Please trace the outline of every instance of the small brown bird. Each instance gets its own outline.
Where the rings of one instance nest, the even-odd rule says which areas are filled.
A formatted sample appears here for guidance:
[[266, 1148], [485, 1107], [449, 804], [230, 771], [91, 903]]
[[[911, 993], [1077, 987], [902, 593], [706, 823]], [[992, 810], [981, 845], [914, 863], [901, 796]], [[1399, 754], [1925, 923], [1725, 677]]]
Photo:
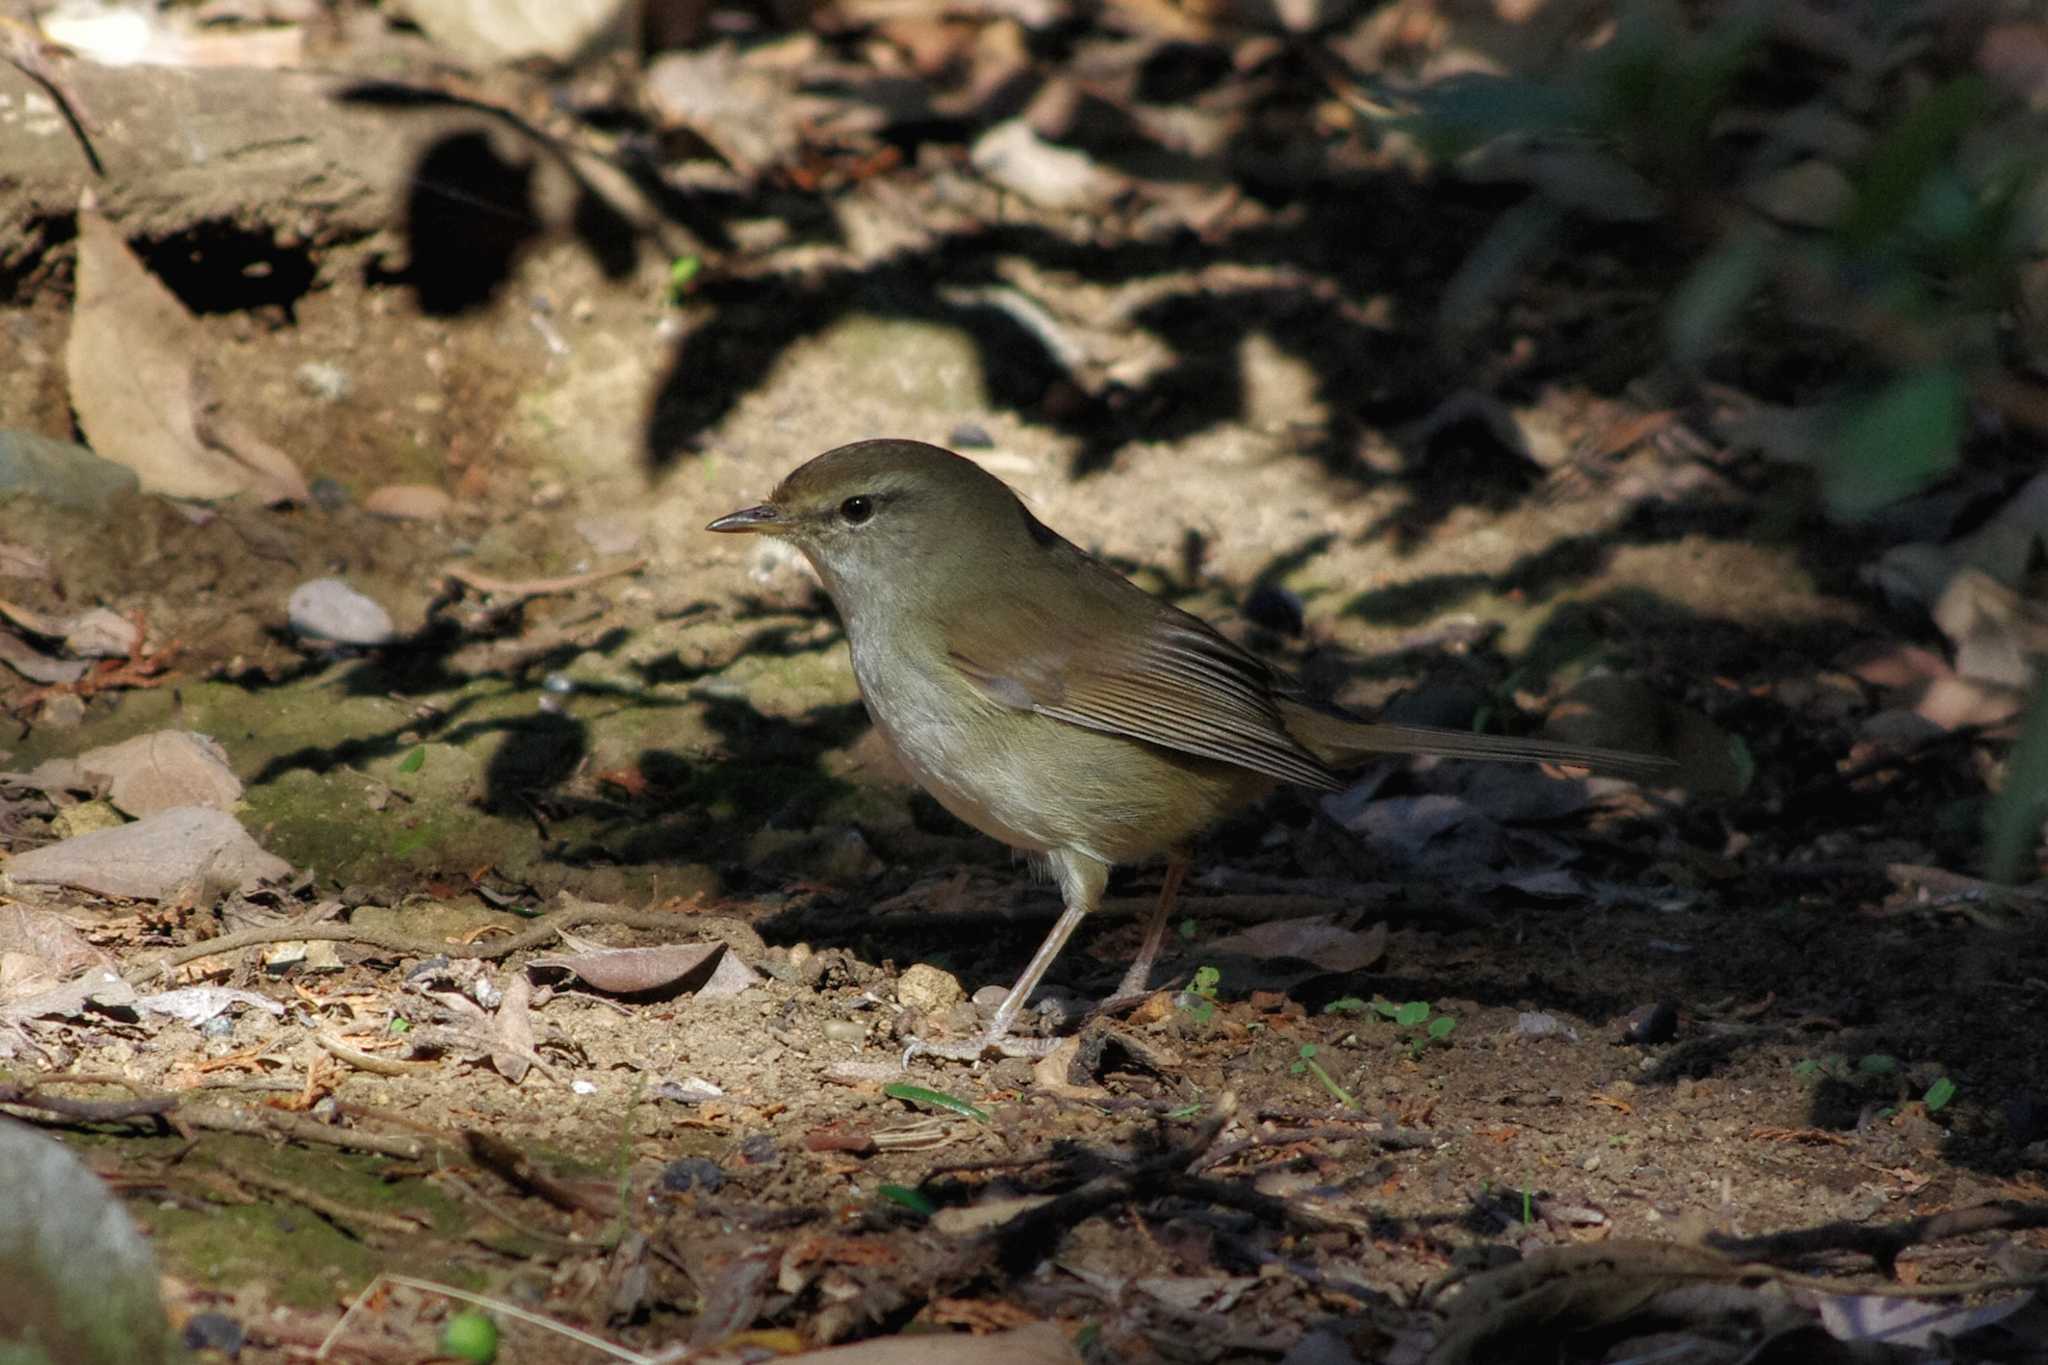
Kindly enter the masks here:
[[968, 459], [923, 442], [881, 438], [838, 447], [793, 470], [766, 502], [711, 521], [708, 530], [784, 536], [812, 563], [842, 618], [861, 695], [876, 726], [915, 779], [955, 816], [1010, 846], [1045, 857], [1063, 895], [1064, 911], [980, 1037], [963, 1044], [924, 1044], [912, 1050], [970, 1060], [990, 1049], [1028, 1056], [1050, 1045], [1008, 1037], [1018, 1014], [1080, 920], [1100, 903], [1112, 865], [1168, 853], [1166, 887], [1119, 995], [1145, 990], [1194, 836], [1283, 782], [1329, 791], [1343, 786], [1335, 770], [1379, 754], [1416, 754], [1571, 763], [1625, 772], [1663, 767], [1662, 759], [1546, 742], [1366, 723], [1307, 704], [1264, 663], [1195, 617], [1153, 597], [1040, 523], [1005, 484]]

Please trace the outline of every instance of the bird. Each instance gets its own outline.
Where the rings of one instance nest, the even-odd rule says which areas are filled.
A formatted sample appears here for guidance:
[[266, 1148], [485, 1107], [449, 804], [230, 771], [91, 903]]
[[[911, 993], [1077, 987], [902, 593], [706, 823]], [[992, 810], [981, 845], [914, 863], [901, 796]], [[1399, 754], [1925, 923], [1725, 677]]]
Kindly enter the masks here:
[[1151, 595], [1041, 522], [1007, 484], [972, 460], [927, 442], [886, 437], [837, 446], [792, 470], [766, 500], [710, 521], [710, 532], [770, 536], [790, 543], [813, 567], [842, 622], [859, 691], [874, 725], [907, 772], [946, 809], [975, 829], [1044, 861], [1062, 896], [1063, 912], [977, 1037], [914, 1044], [910, 1052], [961, 1060], [1043, 1054], [1050, 1042], [1014, 1036], [1016, 1020], [1070, 936], [1101, 901], [1113, 866], [1167, 855], [1166, 883], [1115, 999], [1144, 993], [1197, 835], [1282, 784], [1330, 792], [1343, 787], [1342, 770], [1376, 756], [1399, 754], [1557, 762], [1623, 773], [1652, 773], [1665, 762], [1653, 756], [1550, 742], [1372, 722], [1311, 702], [1287, 678], [1200, 618]]

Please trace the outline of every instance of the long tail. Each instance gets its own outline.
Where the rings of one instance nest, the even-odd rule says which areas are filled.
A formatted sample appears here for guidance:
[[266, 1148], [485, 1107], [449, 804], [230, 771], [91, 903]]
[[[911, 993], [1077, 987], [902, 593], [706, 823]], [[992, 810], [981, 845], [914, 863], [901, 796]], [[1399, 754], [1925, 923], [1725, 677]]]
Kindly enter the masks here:
[[1348, 719], [1289, 701], [1279, 703], [1283, 723], [1294, 738], [1328, 765], [1342, 769], [1381, 755], [1410, 754], [1470, 759], [1557, 763], [1585, 767], [1619, 776], [1648, 777], [1668, 772], [1676, 766], [1671, 758], [1529, 738], [1514, 738], [1423, 727], [1377, 724]]

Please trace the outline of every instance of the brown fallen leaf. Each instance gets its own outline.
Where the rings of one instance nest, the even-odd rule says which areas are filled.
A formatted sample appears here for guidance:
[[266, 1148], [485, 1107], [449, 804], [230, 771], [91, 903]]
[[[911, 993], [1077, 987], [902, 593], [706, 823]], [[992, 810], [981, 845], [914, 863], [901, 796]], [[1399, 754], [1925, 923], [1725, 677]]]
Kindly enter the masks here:
[[567, 971], [598, 990], [619, 994], [636, 994], [680, 985], [692, 981], [699, 982], [695, 993], [704, 998], [716, 998], [739, 993], [760, 978], [728, 952], [725, 943], [715, 942], [659, 945], [640, 948], [600, 949], [570, 954], [535, 957], [529, 967], [549, 967]]
[[197, 323], [167, 287], [144, 267], [111, 223], [88, 208], [78, 214], [77, 295], [65, 358], [71, 398], [80, 426], [96, 454], [134, 470], [146, 491], [193, 499], [219, 499], [247, 493], [271, 502], [305, 497], [305, 484], [288, 460], [274, 452], [256, 457], [257, 464], [208, 443], [201, 432], [194, 368], [202, 337]]

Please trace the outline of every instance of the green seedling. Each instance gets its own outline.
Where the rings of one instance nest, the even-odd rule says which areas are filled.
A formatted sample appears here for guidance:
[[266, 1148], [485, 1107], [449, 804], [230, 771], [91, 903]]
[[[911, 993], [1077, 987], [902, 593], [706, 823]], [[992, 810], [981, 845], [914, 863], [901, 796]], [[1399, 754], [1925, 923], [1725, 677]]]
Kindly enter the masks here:
[[1424, 1049], [1432, 1043], [1445, 1042], [1456, 1027], [1455, 1016], [1444, 1014], [1431, 1018], [1431, 1006], [1425, 1001], [1412, 1001], [1397, 1005], [1378, 996], [1370, 1003], [1373, 1010], [1412, 1035], [1405, 1040], [1411, 1060], [1419, 1059]]
[[1198, 923], [1194, 917], [1190, 916], [1182, 919], [1177, 927], [1177, 933], [1183, 941], [1192, 942], [1198, 935]]
[[1359, 997], [1349, 996], [1330, 1001], [1324, 1008], [1324, 1013], [1329, 1014], [1349, 1015], [1366, 1013], [1372, 1009], [1371, 1004]]
[[1950, 1078], [1943, 1076], [1933, 1082], [1924, 1095], [1923, 1102], [1929, 1113], [1937, 1113], [1951, 1102], [1957, 1093], [1958, 1088]]
[[1196, 1023], [1207, 1025], [1213, 1018], [1216, 1005], [1216, 994], [1221, 972], [1213, 966], [1203, 966], [1196, 970], [1192, 983], [1181, 994], [1179, 1005]]
[[1290, 1068], [1290, 1075], [1310, 1074], [1344, 1107], [1355, 1110], [1361, 1108], [1354, 1097], [1338, 1083], [1316, 1059], [1318, 1050], [1316, 1044], [1306, 1043], [1301, 1045], [1297, 1060]]
[[1175, 1108], [1167, 1112], [1165, 1117], [1170, 1120], [1184, 1120], [1194, 1118], [1203, 1112], [1204, 1106], [1200, 1103], [1192, 1103]]
[[692, 292], [695, 281], [703, 266], [702, 258], [693, 254], [684, 254], [674, 259], [669, 267], [668, 290], [669, 303], [677, 303]]

